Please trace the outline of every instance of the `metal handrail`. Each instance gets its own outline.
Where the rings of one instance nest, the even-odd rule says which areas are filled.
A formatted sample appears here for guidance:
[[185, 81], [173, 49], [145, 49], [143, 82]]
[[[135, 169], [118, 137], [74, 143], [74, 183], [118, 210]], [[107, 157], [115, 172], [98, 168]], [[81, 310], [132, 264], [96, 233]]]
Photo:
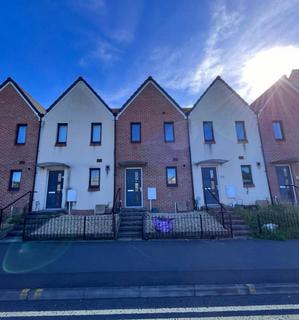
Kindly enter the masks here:
[[32, 194], [32, 191], [27, 191], [27, 192], [13, 201], [4, 207], [3, 206], [0, 210], [4, 210], [6, 209], [15, 203], [19, 200], [23, 198], [28, 194]]
[[[209, 192], [210, 196], [211, 194], [212, 196], [216, 201], [218, 205], [219, 205], [221, 209], [220, 210], [222, 223], [223, 227], [225, 227], [224, 218], [224, 213], [227, 212], [226, 208], [224, 206], [219, 200], [211, 191], [209, 188], [205, 187], [203, 187], [204, 192], [205, 190]], [[206, 198], [204, 194], [204, 198], [206, 210], [208, 208]], [[231, 221], [231, 218], [230, 216], [230, 220]], [[230, 222], [230, 224], [232, 223]]]
[[117, 208], [116, 204], [120, 196], [120, 194], [121, 188], [118, 188], [116, 193], [115, 194], [113, 202], [112, 211], [113, 230], [114, 238], [115, 239], [117, 238], [116, 229], [116, 220], [115, 215], [117, 212]]
[[29, 194], [30, 194], [29, 201], [29, 205], [28, 210], [30, 211], [32, 208], [32, 199], [33, 201], [32, 197], [33, 193], [32, 191], [27, 191], [27, 192], [16, 199], [4, 207], [0, 208], [0, 225], [1, 227], [3, 216], [3, 214], [4, 210], [5, 210]]
[[116, 204], [118, 199], [120, 195], [121, 188], [118, 188], [116, 193], [114, 197], [112, 211], [113, 214], [116, 213]]
[[[211, 191], [209, 188], [205, 187], [203, 189], [208, 191], [216, 201], [222, 209], [226, 211], [225, 207], [224, 206], [219, 200]], [[205, 202], [205, 206], [207, 207], [206, 198], [204, 197]]]
[[283, 185], [286, 187], [294, 187], [298, 189], [299, 189], [299, 186], [297, 186], [293, 184], [288, 184], [290, 185]]

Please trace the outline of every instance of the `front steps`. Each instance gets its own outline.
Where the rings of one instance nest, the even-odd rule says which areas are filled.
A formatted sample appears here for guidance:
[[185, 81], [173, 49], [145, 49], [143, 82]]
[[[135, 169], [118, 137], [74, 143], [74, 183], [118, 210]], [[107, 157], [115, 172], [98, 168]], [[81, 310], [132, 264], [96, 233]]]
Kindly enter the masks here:
[[[231, 214], [231, 219], [233, 234], [233, 238], [236, 239], [248, 239], [250, 236], [250, 229], [249, 227], [242, 218], [238, 215], [230, 208], [226, 208], [226, 212], [224, 214], [224, 221], [225, 225], [229, 226], [230, 224], [230, 216]], [[207, 211], [212, 214], [219, 214], [218, 216], [220, 219], [220, 208], [211, 208]]]
[[[5, 237], [5, 240], [19, 240], [23, 238], [23, 233], [25, 218], [25, 216], [23, 216], [18, 224], [15, 224], [13, 229], [10, 231], [8, 233]], [[66, 213], [60, 210], [55, 210], [57, 211], [38, 211], [30, 212], [26, 214], [26, 218], [49, 218], [49, 219], [54, 216]]]
[[143, 224], [143, 215], [145, 211], [146, 210], [139, 209], [141, 210], [123, 210], [120, 214], [120, 225], [118, 235], [118, 239], [123, 240], [141, 240], [142, 238]]

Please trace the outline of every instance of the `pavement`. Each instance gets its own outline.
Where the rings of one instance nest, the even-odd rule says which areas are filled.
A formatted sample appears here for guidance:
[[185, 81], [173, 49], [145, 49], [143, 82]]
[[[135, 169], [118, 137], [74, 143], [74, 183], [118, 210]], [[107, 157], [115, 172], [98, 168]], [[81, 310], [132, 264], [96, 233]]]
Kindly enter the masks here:
[[0, 271], [0, 319], [50, 319], [127, 319], [152, 319], [259, 320], [299, 320], [299, 269], [298, 240], [280, 242], [276, 241], [256, 240], [191, 241], [168, 240], [164, 241], [135, 241], [21, 242], [9, 243], [0, 241], [0, 259], [2, 263]]
[[140, 286], [209, 284], [213, 285], [255, 283], [299, 283], [299, 254], [298, 256], [299, 241], [233, 240], [214, 241], [192, 240], [186, 241], [167, 240], [163, 241], [69, 241], [0, 243], [0, 260], [2, 264], [0, 271], [0, 289], [47, 288], [68, 288], [114, 286]]

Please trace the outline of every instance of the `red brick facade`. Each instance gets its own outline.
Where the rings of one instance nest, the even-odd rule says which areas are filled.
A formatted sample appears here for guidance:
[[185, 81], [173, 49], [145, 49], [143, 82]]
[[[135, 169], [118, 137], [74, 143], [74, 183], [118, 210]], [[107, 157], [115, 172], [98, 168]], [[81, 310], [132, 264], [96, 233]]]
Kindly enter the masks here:
[[[254, 102], [251, 106], [258, 114], [258, 118], [261, 137], [264, 153], [272, 199], [275, 203], [276, 200], [282, 201], [276, 169], [277, 166], [289, 166], [292, 176], [292, 181], [295, 185], [299, 185], [299, 94], [287, 78], [283, 77]], [[281, 121], [284, 138], [280, 141], [275, 139], [273, 125], [273, 121]], [[299, 201], [299, 194], [297, 190], [293, 190], [297, 193], [297, 198]]]
[[[28, 191], [33, 189], [35, 166], [39, 129], [39, 118], [36, 113], [32, 111], [28, 105], [10, 82], [7, 82], [0, 91], [0, 208], [8, 204]], [[20, 188], [18, 191], [9, 191], [10, 171], [13, 170], [22, 170], [22, 174]], [[19, 124], [27, 124], [27, 137], [25, 145], [15, 145], [17, 126]]]
[[[193, 205], [193, 196], [187, 121], [186, 118], [163, 93], [158, 86], [153, 80], [147, 80], [135, 97], [125, 108], [116, 121], [116, 189], [121, 188], [121, 199], [125, 207], [125, 166], [119, 166], [126, 161], [145, 163], [142, 168], [143, 192], [143, 207], [149, 209], [149, 202], [147, 199], [147, 193], [148, 187], [155, 187], [157, 191], [157, 200], [153, 201], [152, 206], [162, 212], [174, 212], [176, 201], [179, 205], [186, 204], [191, 209]], [[166, 178], [166, 167], [177, 167], [177, 187], [167, 187]], [[164, 137], [164, 122], [174, 122], [175, 142], [165, 142]], [[141, 143], [131, 143], [131, 123], [141, 122]], [[138, 165], [132, 165], [138, 168]]]

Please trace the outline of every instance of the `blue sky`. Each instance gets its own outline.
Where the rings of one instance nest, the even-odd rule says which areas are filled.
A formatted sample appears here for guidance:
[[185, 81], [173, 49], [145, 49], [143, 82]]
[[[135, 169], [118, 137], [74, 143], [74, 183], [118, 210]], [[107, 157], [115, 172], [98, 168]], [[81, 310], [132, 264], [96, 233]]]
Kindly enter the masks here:
[[282, 73], [288, 73], [291, 68], [299, 68], [299, 1], [275, 0], [218, 0], [212, 1], [196, 0], [69, 0], [12, 0], [0, 2], [1, 47], [0, 54], [0, 81], [4, 81], [10, 75], [33, 96], [47, 108], [78, 76], [82, 75], [111, 107], [120, 107], [142, 82], [151, 74], [183, 107], [191, 106], [215, 77], [219, 74], [249, 102], [253, 99]]

